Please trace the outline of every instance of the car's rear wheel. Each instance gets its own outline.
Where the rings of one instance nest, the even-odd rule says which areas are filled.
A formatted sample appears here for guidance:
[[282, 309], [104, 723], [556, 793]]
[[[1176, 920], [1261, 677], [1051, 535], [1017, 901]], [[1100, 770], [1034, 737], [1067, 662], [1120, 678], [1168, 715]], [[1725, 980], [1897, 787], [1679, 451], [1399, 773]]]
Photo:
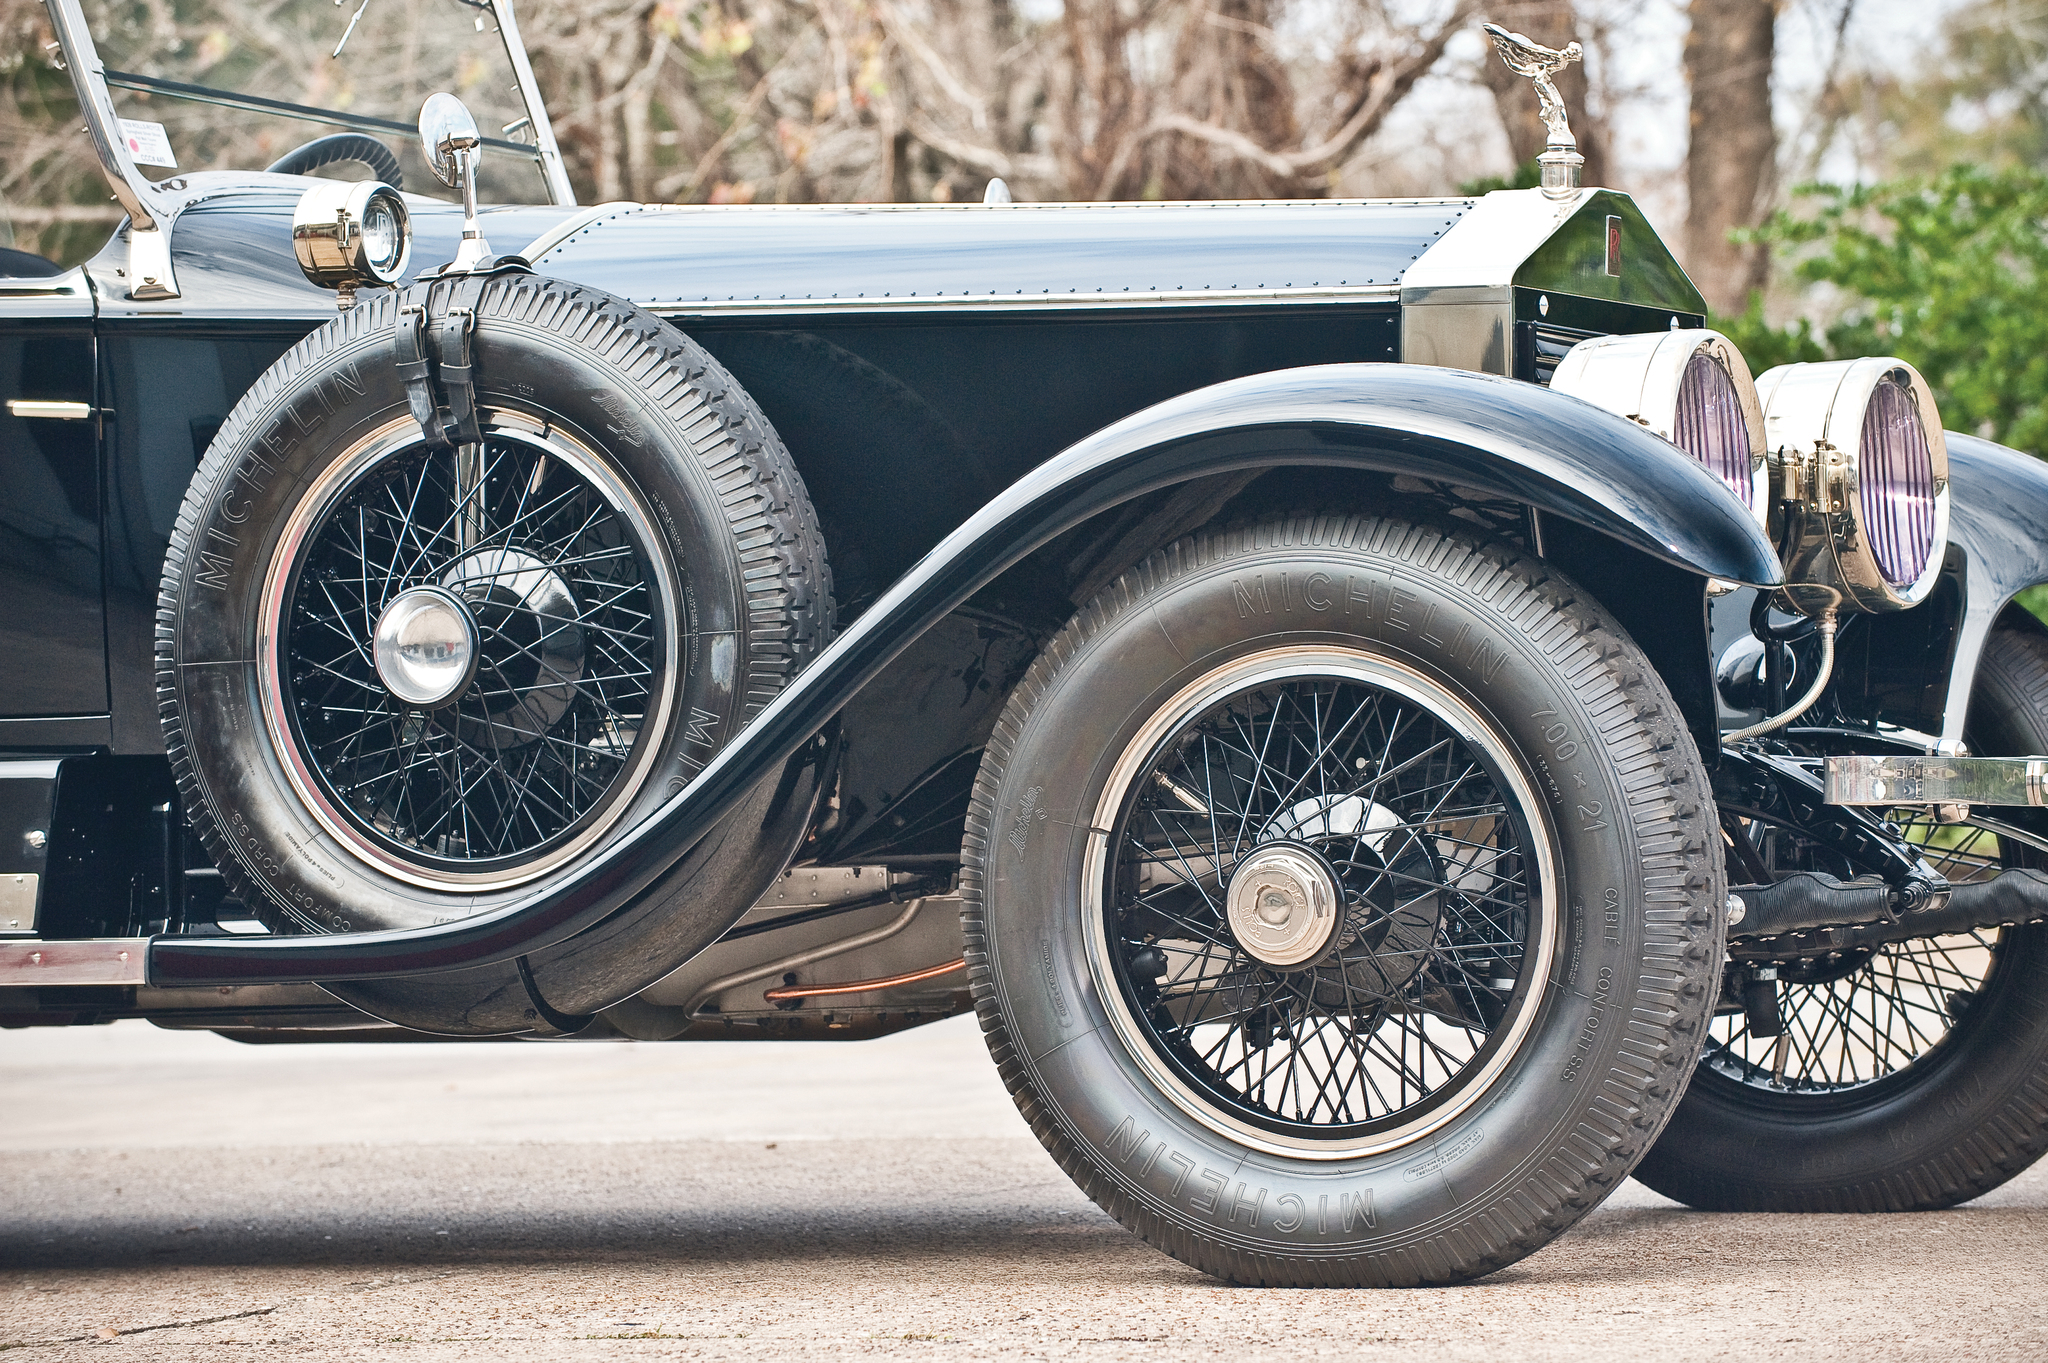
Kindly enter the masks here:
[[978, 1009], [1007, 1083], [1041, 1139], [1090, 1195], [1142, 1236], [1195, 1266], [1230, 1279], [1280, 1286], [1453, 1282], [1493, 1270], [1549, 1242], [1620, 1182], [1663, 1124], [1702, 1038], [1719, 932], [1718, 862], [1702, 831], [1703, 772], [1673, 704], [1641, 654], [1598, 609], [1532, 560], [1429, 528], [1356, 517], [1275, 523], [1183, 541], [1112, 585], [1053, 642], [1014, 697], [991, 741], [970, 815], [963, 893]]
[[[1981, 1195], [2026, 1169], [2048, 1149], [2048, 925], [2035, 922], [1780, 963], [1778, 992], [1784, 1032], [1774, 1037], [1752, 1036], [1743, 1013], [1731, 1007], [1714, 1021], [1699, 1070], [1665, 1135], [1636, 1173], [1644, 1183], [1669, 1197], [1709, 1211], [1907, 1211], [1946, 1207]], [[2021, 755], [2048, 751], [2048, 635], [2000, 629], [1986, 645], [1970, 717], [1970, 740], [1979, 753]], [[1986, 879], [2011, 866], [2048, 866], [2042, 852], [1972, 823], [1937, 825], [1924, 810], [1899, 810], [1892, 816], [1952, 883]], [[1730, 830], [1787, 870], [1812, 869], [1794, 832], [1736, 821]], [[1867, 868], [1828, 864], [1816, 868], [1846, 874]]]

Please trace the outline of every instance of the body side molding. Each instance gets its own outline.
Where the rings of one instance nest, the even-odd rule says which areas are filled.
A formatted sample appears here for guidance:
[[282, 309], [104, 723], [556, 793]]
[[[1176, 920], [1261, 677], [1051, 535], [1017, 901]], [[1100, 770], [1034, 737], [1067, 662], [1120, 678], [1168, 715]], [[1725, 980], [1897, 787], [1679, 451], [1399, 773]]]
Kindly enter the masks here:
[[158, 937], [151, 942], [148, 979], [155, 985], [208, 985], [359, 980], [424, 975], [511, 960], [589, 929], [632, 904], [771, 770], [784, 762], [912, 641], [1009, 567], [1060, 533], [1145, 492], [1209, 474], [1282, 466], [1396, 471], [1513, 498], [1586, 525], [1688, 572], [1759, 585], [1779, 582], [1777, 557], [1746, 509], [1694, 460], [1639, 426], [1563, 394], [1513, 380], [1414, 365], [1345, 364], [1264, 373], [1184, 394], [1114, 423], [1042, 464], [988, 503], [915, 565], [769, 704], [693, 781], [646, 821], [588, 860], [570, 881], [485, 915], [407, 931], [237, 940]]

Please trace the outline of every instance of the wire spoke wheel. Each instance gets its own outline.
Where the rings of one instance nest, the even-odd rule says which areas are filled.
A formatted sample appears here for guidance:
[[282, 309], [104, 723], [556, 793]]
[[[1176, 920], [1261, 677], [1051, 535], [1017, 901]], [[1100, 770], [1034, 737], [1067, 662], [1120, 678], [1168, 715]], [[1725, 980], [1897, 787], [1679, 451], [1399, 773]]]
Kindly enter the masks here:
[[[1744, 1013], [1728, 1012], [1714, 1018], [1703, 1063], [1710, 1072], [1748, 1086], [1789, 1094], [1835, 1093], [1877, 1083], [1923, 1060], [1939, 1047], [1986, 985], [1996, 967], [2001, 931], [1996, 928], [1833, 953], [1781, 964], [1778, 992], [1784, 1031], [1781, 1037], [1752, 1036]], [[2004, 868], [2004, 850], [1996, 833], [1970, 824], [1939, 824], [1923, 809], [1897, 809], [1887, 816], [1941, 873], [1956, 884], [1993, 878]], [[1730, 817], [1724, 831], [1728, 839], [1743, 838], [1762, 866], [1776, 878], [1801, 870], [1818, 870], [1846, 878], [1858, 870], [1789, 830], [1754, 819]]]
[[1314, 516], [1206, 530], [1155, 554], [1082, 608], [1021, 681], [989, 739], [970, 812], [962, 879], [964, 937], [985, 1036], [1030, 1127], [1100, 1206], [1170, 1254], [1236, 1282], [1294, 1286], [1449, 1283], [1492, 1272], [1552, 1240], [1617, 1184], [1648, 1148], [1695, 1066], [1719, 968], [1721, 868], [1707, 839], [1706, 777], [1674, 704], [1633, 642], [1557, 573], [1460, 531], [1368, 516]]
[[544, 872], [591, 842], [632, 794], [661, 728], [679, 647], [671, 586], [653, 566], [649, 520], [623, 478], [565, 437], [500, 428], [479, 445], [441, 450], [402, 440], [375, 442], [305, 502], [298, 552], [273, 584], [268, 604], [276, 625], [267, 710], [311, 805], [342, 843], [392, 874], [428, 883], [511, 884]]
[[1324, 655], [1256, 659], [1221, 672], [1168, 709], [1127, 755], [1104, 859], [1101, 962], [1123, 1004], [1121, 1018], [1135, 1040], [1209, 1116], [1296, 1142], [1345, 1144], [1404, 1138], [1487, 1075], [1528, 1020], [1537, 955], [1550, 921], [1525, 798], [1502, 746], [1455, 697], [1381, 660]]

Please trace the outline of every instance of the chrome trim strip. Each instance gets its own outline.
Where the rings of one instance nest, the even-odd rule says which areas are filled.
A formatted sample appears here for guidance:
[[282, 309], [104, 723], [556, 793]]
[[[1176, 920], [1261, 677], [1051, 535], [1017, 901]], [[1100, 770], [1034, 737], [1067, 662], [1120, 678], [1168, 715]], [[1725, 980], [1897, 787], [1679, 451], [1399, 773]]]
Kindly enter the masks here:
[[47, 299], [56, 298], [90, 298], [89, 278], [82, 267], [75, 267], [61, 274], [53, 276], [0, 278], [0, 298], [14, 297]]
[[146, 982], [143, 974], [150, 939], [138, 937], [49, 941], [21, 940], [0, 942], [0, 987], [140, 986]]
[[2040, 806], [2048, 803], [2048, 757], [1863, 756], [1853, 755], [1826, 758], [1825, 802], [1835, 805], [1868, 807], [1953, 803], [2004, 806]]
[[1307, 304], [1381, 303], [1398, 301], [1401, 291], [1397, 284], [1341, 287], [1252, 290], [1219, 290], [1043, 293], [1031, 295], [979, 295], [781, 299], [675, 300], [637, 300], [640, 306], [662, 317], [689, 317], [705, 315], [811, 315], [845, 311], [989, 311], [1241, 306], [1274, 303]]
[[1196, 209], [1221, 210], [1252, 207], [1261, 209], [1309, 212], [1366, 207], [1401, 207], [1472, 206], [1476, 201], [1468, 196], [1436, 198], [1263, 200], [1259, 199], [1024, 202], [1007, 204], [977, 202], [825, 203], [801, 204], [644, 204], [638, 206], [649, 212], [701, 214], [884, 213], [1084, 213], [1111, 211]]

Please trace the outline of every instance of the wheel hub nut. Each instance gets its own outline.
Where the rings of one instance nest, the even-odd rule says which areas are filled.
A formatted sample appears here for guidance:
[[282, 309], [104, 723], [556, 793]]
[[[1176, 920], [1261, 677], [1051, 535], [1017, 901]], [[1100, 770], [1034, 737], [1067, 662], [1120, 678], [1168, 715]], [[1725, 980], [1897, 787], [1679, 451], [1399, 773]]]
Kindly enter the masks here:
[[1325, 953], [1339, 923], [1335, 879], [1320, 857], [1299, 844], [1272, 844], [1253, 850], [1233, 871], [1226, 893], [1226, 911], [1233, 933], [1246, 951], [1265, 964], [1284, 969], [1314, 961]]
[[437, 587], [415, 587], [400, 594], [387, 605], [377, 623], [373, 638], [374, 663], [379, 679], [393, 696], [411, 707], [434, 708], [450, 702], [467, 688], [475, 673], [478, 650], [478, 631], [469, 610], [456, 595]]

